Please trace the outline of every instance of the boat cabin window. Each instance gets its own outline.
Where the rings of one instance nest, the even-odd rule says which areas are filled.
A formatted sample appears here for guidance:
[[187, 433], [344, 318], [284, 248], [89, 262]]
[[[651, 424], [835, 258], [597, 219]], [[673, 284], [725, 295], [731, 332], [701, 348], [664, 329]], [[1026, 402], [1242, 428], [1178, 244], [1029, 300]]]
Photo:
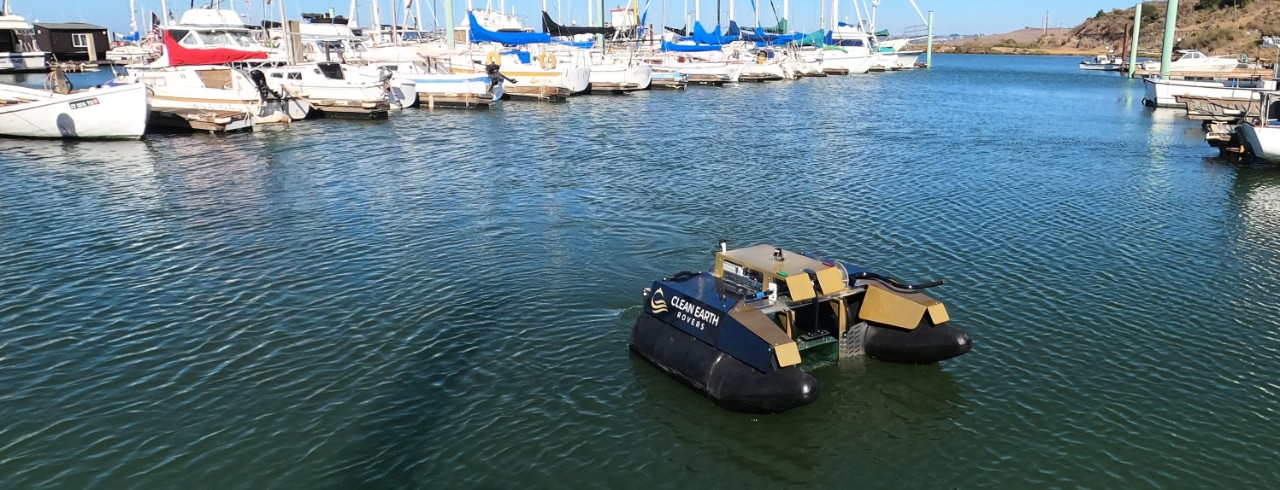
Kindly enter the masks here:
[[344, 76], [341, 65], [335, 63], [328, 62], [324, 63], [318, 63], [316, 72], [323, 74], [326, 78], [340, 80], [344, 79]]
[[0, 31], [0, 52], [13, 52], [17, 51], [15, 48], [16, 42], [15, 37], [12, 31], [3, 30], [5, 31]]
[[246, 33], [231, 33], [231, 35], [235, 37], [236, 41], [242, 46], [247, 47], [259, 47], [260, 43], [251, 36]]
[[1280, 101], [1276, 101], [1271, 103], [1268, 107], [1266, 118], [1267, 120], [1274, 121], [1280, 119]]
[[860, 47], [864, 46], [863, 40], [859, 39], [843, 39], [835, 42], [835, 45], [839, 46]]

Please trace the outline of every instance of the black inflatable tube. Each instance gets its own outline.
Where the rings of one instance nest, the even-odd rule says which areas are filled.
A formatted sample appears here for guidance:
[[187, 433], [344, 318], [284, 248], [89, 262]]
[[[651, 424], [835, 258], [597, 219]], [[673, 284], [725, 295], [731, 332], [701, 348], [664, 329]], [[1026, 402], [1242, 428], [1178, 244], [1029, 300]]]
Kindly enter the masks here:
[[647, 314], [643, 314], [636, 320], [629, 343], [631, 350], [685, 384], [707, 395], [718, 405], [729, 410], [753, 413], [776, 413], [808, 404], [816, 400], [819, 393], [817, 380], [794, 365], [763, 373], [678, 329]]
[[931, 326], [926, 323], [910, 331], [886, 326], [874, 325], [869, 327], [863, 344], [867, 356], [881, 361], [910, 364], [932, 364], [967, 353], [971, 349], [972, 343], [967, 333], [948, 324]]
[[917, 291], [934, 287], [941, 286], [946, 284], [946, 280], [938, 280], [914, 285], [905, 283], [895, 278], [871, 272], [860, 272], [851, 276], [851, 279], [872, 279], [880, 282], [891, 288], [906, 291]]

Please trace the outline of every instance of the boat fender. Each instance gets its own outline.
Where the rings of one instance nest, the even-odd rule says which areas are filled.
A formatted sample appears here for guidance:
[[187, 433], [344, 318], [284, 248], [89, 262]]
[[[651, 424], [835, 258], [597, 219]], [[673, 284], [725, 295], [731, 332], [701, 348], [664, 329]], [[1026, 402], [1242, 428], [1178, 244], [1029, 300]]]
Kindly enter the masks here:
[[557, 58], [553, 54], [544, 52], [539, 59], [541, 67], [545, 70], [552, 70], [556, 68], [558, 62]]
[[496, 65], [501, 66], [501, 62], [500, 55], [496, 50], [490, 52], [486, 55], [485, 62], [486, 65]]

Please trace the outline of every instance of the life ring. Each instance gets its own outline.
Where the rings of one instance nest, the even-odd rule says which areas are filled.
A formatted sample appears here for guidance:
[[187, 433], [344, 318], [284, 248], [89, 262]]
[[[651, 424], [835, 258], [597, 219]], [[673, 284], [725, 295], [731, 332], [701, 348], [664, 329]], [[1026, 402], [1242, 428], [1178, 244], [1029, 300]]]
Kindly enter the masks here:
[[768, 57], [765, 51], [759, 51], [756, 57], [756, 63], [759, 64], [763, 64], [767, 61]]
[[495, 50], [488, 53], [485, 59], [485, 65], [501, 65], [501, 59], [499, 53]]
[[552, 70], [556, 68], [558, 62], [557, 58], [554, 54], [543, 52], [539, 59], [541, 67], [545, 70]]

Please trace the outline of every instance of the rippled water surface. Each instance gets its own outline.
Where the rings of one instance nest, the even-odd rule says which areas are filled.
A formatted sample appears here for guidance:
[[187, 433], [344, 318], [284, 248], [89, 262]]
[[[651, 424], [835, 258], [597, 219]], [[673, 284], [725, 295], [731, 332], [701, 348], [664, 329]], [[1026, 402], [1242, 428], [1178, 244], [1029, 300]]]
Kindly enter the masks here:
[[[316, 488], [664, 486], [937, 487], [1260, 487], [1280, 482], [1274, 417], [1280, 392], [1280, 169], [1219, 159], [1180, 113], [1141, 107], [1141, 83], [1076, 69], [1076, 58], [951, 55], [926, 71], [573, 99], [566, 104], [509, 103], [487, 112], [409, 110], [384, 121], [322, 120], [252, 134], [148, 136], [144, 142], [0, 142], [0, 488]], [[625, 342], [647, 282], [673, 271], [708, 268], [717, 238], [739, 245], [771, 243], [841, 258], [913, 280], [948, 278], [938, 294], [976, 343], [972, 353], [931, 367], [848, 362], [815, 370], [824, 392], [816, 404], [772, 417], [725, 412], [628, 353]]]

